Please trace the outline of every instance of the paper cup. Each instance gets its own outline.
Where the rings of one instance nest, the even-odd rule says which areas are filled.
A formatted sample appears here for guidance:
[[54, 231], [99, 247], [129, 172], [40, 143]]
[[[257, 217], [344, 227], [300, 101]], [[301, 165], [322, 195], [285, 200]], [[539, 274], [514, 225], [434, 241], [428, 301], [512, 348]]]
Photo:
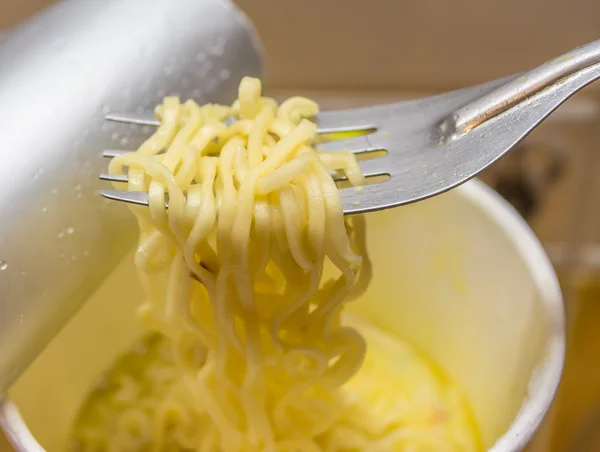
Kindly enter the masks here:
[[[530, 441], [549, 407], [560, 379], [564, 354], [564, 322], [562, 297], [554, 271], [540, 244], [528, 226], [508, 204], [481, 182], [473, 181], [453, 191], [417, 204], [368, 215], [368, 246], [373, 265], [373, 280], [363, 301], [353, 303], [350, 309], [378, 325], [399, 335], [429, 354], [450, 378], [464, 390], [469, 399], [486, 448], [494, 452], [518, 452]], [[129, 255], [10, 390], [11, 401], [0, 406], [0, 423], [18, 451], [63, 450], [78, 407], [95, 378], [142, 333], [134, 318], [134, 309], [144, 299]]]

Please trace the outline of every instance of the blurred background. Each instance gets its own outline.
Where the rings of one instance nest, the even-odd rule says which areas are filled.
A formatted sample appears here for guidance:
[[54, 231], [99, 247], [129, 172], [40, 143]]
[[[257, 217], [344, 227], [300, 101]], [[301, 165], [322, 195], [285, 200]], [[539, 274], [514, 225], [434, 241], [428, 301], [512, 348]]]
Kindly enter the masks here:
[[[404, 0], [236, 0], [253, 21], [264, 44], [267, 59], [266, 88], [273, 97], [285, 97], [291, 93], [311, 96], [327, 109], [397, 101], [476, 84], [535, 66], [576, 46], [600, 37], [600, 3], [596, 0], [505, 0], [498, 2], [429, 0], [420, 2]], [[559, 274], [567, 302], [569, 336], [567, 358], [563, 380], [551, 414], [529, 451], [600, 451], [600, 177], [600, 83], [596, 83], [568, 101], [515, 150], [481, 177], [504, 196], [526, 219], [543, 242]], [[47, 0], [0, 0], [0, 36], [51, 2]], [[8, 451], [8, 445], [0, 437], [0, 452]]]

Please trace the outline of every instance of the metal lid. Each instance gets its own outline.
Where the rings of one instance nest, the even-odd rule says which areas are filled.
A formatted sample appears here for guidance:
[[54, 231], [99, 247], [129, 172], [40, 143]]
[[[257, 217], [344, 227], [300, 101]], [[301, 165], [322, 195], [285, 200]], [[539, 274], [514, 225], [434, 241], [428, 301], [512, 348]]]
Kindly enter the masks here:
[[135, 148], [143, 140], [144, 130], [105, 122], [102, 117], [109, 111], [150, 111], [165, 95], [178, 94], [182, 99], [193, 98], [200, 102], [231, 102], [236, 96], [237, 85], [244, 75], [260, 76], [262, 68], [259, 43], [249, 22], [230, 2], [217, 0], [171, 0], [167, 2], [140, 0], [70, 1], [60, 2], [16, 29], [0, 47], [0, 111], [2, 162], [0, 166], [0, 368], [0, 393], [6, 389], [47, 343], [134, 242], [135, 230], [133, 219], [124, 207], [110, 205], [96, 195], [98, 174], [107, 168], [100, 151], [109, 148]]

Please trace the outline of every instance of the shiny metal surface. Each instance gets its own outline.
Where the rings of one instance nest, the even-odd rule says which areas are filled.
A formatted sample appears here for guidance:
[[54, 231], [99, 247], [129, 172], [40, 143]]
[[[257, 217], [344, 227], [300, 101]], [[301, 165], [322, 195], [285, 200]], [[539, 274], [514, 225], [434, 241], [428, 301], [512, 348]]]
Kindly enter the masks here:
[[104, 149], [119, 146], [136, 146], [147, 132], [141, 127], [106, 123], [104, 116], [113, 110], [149, 112], [164, 95], [173, 94], [203, 102], [229, 102], [235, 98], [241, 76], [261, 74], [260, 48], [250, 24], [230, 2], [217, 0], [171, 0], [167, 2], [140, 0], [71, 0], [57, 4], [18, 28], [7, 37], [0, 48], [0, 122], [4, 126], [0, 135], [0, 148], [6, 150], [0, 170], [0, 348], [0, 393], [4, 392], [47, 343], [134, 242], [136, 229], [130, 214], [98, 197], [97, 175], [106, 167], [100, 152]]
[[[471, 179], [515, 146], [560, 105], [579, 90], [600, 77], [600, 41], [595, 41], [554, 59], [531, 71], [477, 86], [423, 99], [387, 105], [319, 113], [316, 118], [320, 131], [337, 132], [352, 130], [369, 130], [374, 132], [345, 140], [340, 140], [318, 145], [318, 149], [330, 151], [348, 149], [355, 153], [365, 153], [386, 150], [385, 156], [358, 162], [366, 177], [388, 175], [388, 181], [380, 181], [358, 188], [354, 187], [340, 189], [345, 214], [364, 213], [403, 205], [438, 195]], [[113, 121], [157, 126], [158, 122], [147, 115], [111, 113], [106, 118]], [[105, 190], [100, 193], [109, 199], [139, 204], [147, 204], [147, 196], [115, 190]], [[102, 180], [115, 180], [111, 176], [103, 175]]]

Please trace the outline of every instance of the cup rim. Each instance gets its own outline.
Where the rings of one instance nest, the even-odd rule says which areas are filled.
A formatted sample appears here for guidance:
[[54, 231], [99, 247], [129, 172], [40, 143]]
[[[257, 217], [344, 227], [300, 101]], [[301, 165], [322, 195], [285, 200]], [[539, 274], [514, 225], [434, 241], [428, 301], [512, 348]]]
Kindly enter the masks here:
[[[563, 298], [558, 279], [549, 258], [541, 244], [529, 226], [510, 204], [492, 189], [479, 180], [472, 180], [454, 190], [474, 204], [512, 240], [530, 273], [539, 295], [550, 317], [550, 331], [545, 359], [530, 378], [528, 394], [520, 410], [508, 429], [487, 452], [514, 452], [522, 450], [533, 437], [548, 411], [556, 393], [561, 378], [565, 353], [565, 320]], [[30, 431], [19, 413], [18, 408], [8, 399], [0, 399], [0, 426], [15, 449], [24, 452], [43, 452], [44, 450]]]
[[566, 345], [565, 314], [563, 297], [558, 278], [549, 257], [538, 238], [524, 219], [509, 203], [490, 187], [477, 178], [459, 187], [461, 194], [470, 200], [500, 228], [515, 245], [534, 282], [538, 295], [548, 314], [550, 331], [546, 343], [546, 355], [543, 362], [536, 368], [529, 380], [528, 393], [518, 413], [506, 432], [489, 448], [487, 452], [513, 452], [522, 450], [532, 439], [546, 415], [553, 401], [561, 379], [564, 364]]

